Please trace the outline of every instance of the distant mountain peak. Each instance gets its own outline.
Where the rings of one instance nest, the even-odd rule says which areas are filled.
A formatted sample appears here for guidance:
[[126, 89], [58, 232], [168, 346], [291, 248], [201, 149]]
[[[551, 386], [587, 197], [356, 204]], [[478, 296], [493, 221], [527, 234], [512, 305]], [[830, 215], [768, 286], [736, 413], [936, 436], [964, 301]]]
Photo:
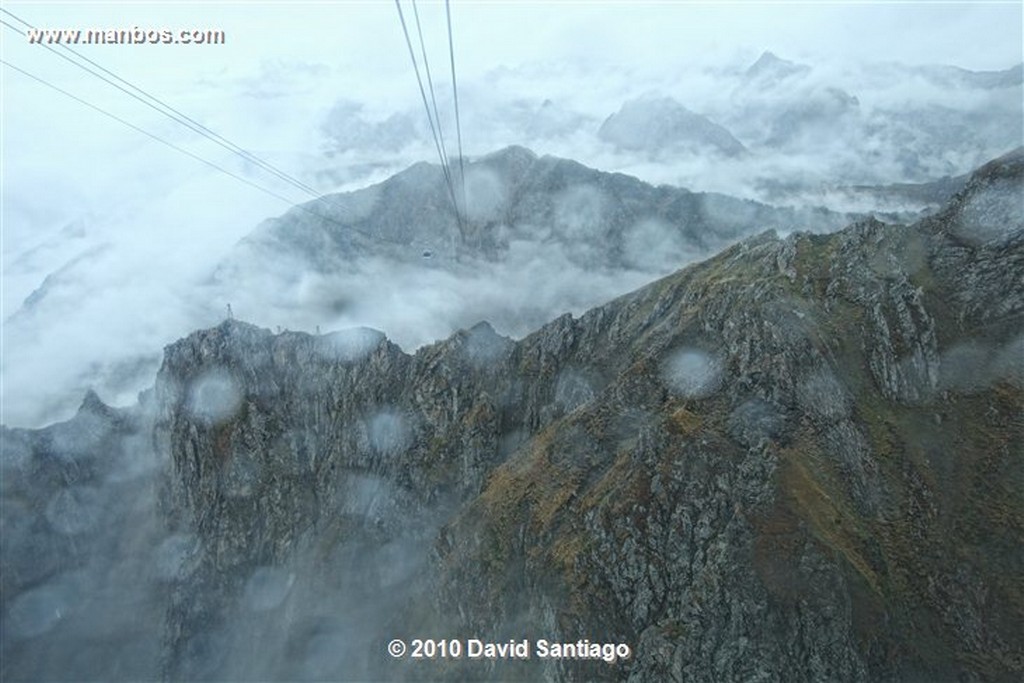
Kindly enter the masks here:
[[929, 65], [916, 68], [917, 72], [923, 74], [925, 77], [943, 87], [947, 87], [989, 90], [1011, 88], [1020, 88], [1024, 81], [1024, 62], [1001, 70], [985, 70], [977, 71], [949, 65]]
[[725, 156], [735, 156], [743, 154], [746, 150], [742, 143], [734, 137], [730, 131], [705, 116], [692, 111], [671, 97], [659, 95], [646, 95], [624, 103], [618, 112], [608, 117], [599, 130], [599, 137], [621, 149], [644, 151], [654, 156], [684, 148], [695, 148], [699, 150], [709, 150]]
[[101, 415], [107, 415], [113, 410], [104, 403], [93, 389], [88, 389], [77, 412], [81, 413], [85, 412]]
[[766, 51], [745, 71], [745, 76], [749, 79], [753, 79], [765, 77], [770, 78], [784, 78], [795, 75], [810, 72], [809, 66], [780, 58], [771, 51]]
[[506, 147], [487, 154], [480, 158], [480, 161], [502, 162], [515, 161], [533, 161], [537, 159], [538, 155], [527, 147], [519, 145], [510, 145]]

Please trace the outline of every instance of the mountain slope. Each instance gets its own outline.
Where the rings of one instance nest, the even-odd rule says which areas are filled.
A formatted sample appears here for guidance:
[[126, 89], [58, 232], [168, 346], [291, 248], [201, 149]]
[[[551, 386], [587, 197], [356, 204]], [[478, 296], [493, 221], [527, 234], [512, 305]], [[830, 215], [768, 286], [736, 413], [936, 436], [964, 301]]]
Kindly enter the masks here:
[[[131, 419], [89, 399], [77, 423], [4, 432], [4, 442], [20, 444], [3, 482], [25, 500], [14, 516], [5, 508], [5, 569], [34, 552], [32, 529], [52, 527], [69, 489], [88, 484], [110, 539], [135, 538], [115, 547], [163, 548], [164, 570], [116, 574], [163, 608], [163, 674], [172, 679], [364, 680], [368, 679], [737, 680], [1016, 680], [1023, 671], [1024, 462], [1020, 457], [1024, 395], [1024, 210], [1020, 205], [1024, 155], [1020, 150], [980, 169], [942, 211], [909, 227], [863, 220], [831, 235], [758, 236], [575, 318], [566, 314], [515, 342], [482, 323], [410, 355], [371, 329], [321, 335], [270, 332], [232, 319], [168, 345], [156, 386]], [[65, 598], [58, 618], [37, 606], [51, 607], [82, 558], [56, 558], [48, 570], [5, 587], [4, 678], [53, 653], [53, 678], [96, 638], [69, 625], [87, 612]], [[393, 660], [383, 649], [395, 637], [623, 642], [633, 655], [618, 660]], [[160, 504], [136, 502], [163, 530], [137, 529], [97, 470], [81, 469], [109, 453], [152, 454], [168, 468], [137, 475], [137, 482], [160, 483]], [[112, 620], [103, 642], [126, 653], [146, 651], [122, 621]], [[126, 676], [97, 658], [88, 671], [100, 679]], [[71, 549], [88, 531], [50, 530]], [[57, 475], [43, 481], [29, 474], [40, 462], [53, 462]], [[72, 434], [111, 434], [116, 443], [79, 441]], [[84, 577], [109, 554], [90, 550]], [[10, 630], [11, 614], [34, 627]]]
[[[572, 250], [584, 239], [602, 238], [599, 252], [577, 255], [583, 265], [621, 268], [630, 231], [645, 220], [663, 223], [689, 247], [713, 250], [757, 228], [785, 231], [810, 227], [820, 229], [839, 228], [848, 217], [828, 212], [782, 209], [712, 193], [694, 193], [682, 188], [655, 187], [626, 175], [601, 172], [566, 159], [536, 155], [523, 147], [510, 147], [466, 164], [467, 207], [458, 195], [464, 223], [461, 234], [440, 169], [427, 163], [417, 164], [376, 186], [306, 204], [265, 224], [243, 243], [283, 255], [298, 254], [316, 268], [331, 268], [366, 255], [385, 255], [400, 261], [421, 260], [423, 247], [433, 252], [433, 258], [452, 259], [458, 257], [499, 259], [506, 256], [511, 243], [534, 239], [549, 249], [555, 245]], [[584, 217], [589, 232], [582, 234]]]
[[[523, 637], [632, 643], [636, 658], [611, 666], [589, 662], [453, 662], [448, 675], [632, 677], [638, 680], [726, 680], [787, 675], [788, 680], [941, 678], [958, 671], [998, 680], [1019, 674], [1021, 604], [1021, 463], [1013, 451], [1021, 426], [1020, 322], [1024, 307], [1021, 213], [975, 212], [973, 206], [1013, 207], [1023, 168], [1020, 152], [979, 172], [944, 212], [909, 229], [866, 221], [832, 236], [760, 237], [578, 318], [564, 317], [515, 344], [481, 326], [409, 357], [380, 339], [362, 364], [324, 362], [317, 338], [282, 338], [229, 326], [184, 341], [168, 352], [161, 386], [176, 386], [204, 367], [237, 367], [248, 402], [241, 417], [207, 429], [172, 408], [166, 429], [187, 507], [207, 521], [210, 538], [243, 538], [209, 559], [214, 568], [278, 565], [295, 557], [289, 549], [306, 537], [317, 555], [337, 553], [346, 533], [331, 520], [356, 518], [348, 538], [376, 540], [369, 547], [415, 548], [436, 537], [437, 589], [422, 556], [408, 580], [362, 587], [373, 600], [403, 596], [376, 636], [438, 632], [502, 639]], [[278, 454], [308, 453], [307, 486], [281, 475]], [[269, 493], [224, 499], [237, 466]], [[353, 486], [363, 496], [370, 476], [373, 515], [350, 511]], [[367, 675], [394, 675], [394, 663], [357, 657]], [[345, 624], [319, 617], [327, 640], [341, 641]]]
[[600, 172], [564, 158], [539, 157], [522, 147], [512, 147], [466, 164], [466, 206], [457, 220], [440, 168], [421, 163], [376, 186], [306, 204], [264, 224], [243, 241], [218, 268], [209, 295], [232, 305], [240, 315], [265, 325], [304, 329], [365, 325], [386, 330], [403, 348], [417, 348], [486, 317], [501, 332], [519, 337], [565, 311], [580, 312], [764, 229], [832, 231], [849, 222], [850, 216], [812, 208], [779, 208], [717, 194], [647, 184], [627, 175]]

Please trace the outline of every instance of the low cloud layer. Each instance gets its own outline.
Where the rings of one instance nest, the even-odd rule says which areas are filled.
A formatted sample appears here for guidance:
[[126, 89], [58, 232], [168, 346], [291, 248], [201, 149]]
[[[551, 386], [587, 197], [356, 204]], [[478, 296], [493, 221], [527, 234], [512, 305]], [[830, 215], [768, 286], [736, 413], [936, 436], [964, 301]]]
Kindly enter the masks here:
[[[464, 150], [473, 158], [513, 143], [650, 181], [793, 205], [828, 204], [839, 210], [860, 209], [866, 202], [841, 191], [845, 185], [911, 182], [963, 173], [1020, 142], [1020, 71], [994, 75], [917, 65], [952, 65], [974, 70], [1006, 70], [1020, 61], [1019, 6], [888, 6], [796, 7], [786, 27], [762, 20], [778, 8], [653, 5], [535, 7], [486, 4], [454, 9]], [[655, 223], [638, 225], [622, 256], [636, 266], [627, 275], [588, 271], [569, 247], [551, 248], [541, 260], [525, 243], [491, 271], [395, 270], [386, 258], [330, 275], [293, 272], [293, 298], [309, 304], [296, 309], [257, 276], [233, 300], [211, 283], [214, 267], [259, 223], [310, 197], [185, 130], [12, 33], [4, 37], [6, 59], [289, 200], [284, 202], [189, 159], [5, 68], [3, 83], [3, 423], [32, 426], [68, 417], [91, 385], [108, 401], [125, 405], [153, 379], [163, 345], [197, 327], [217, 323], [232, 302], [237, 316], [267, 325], [314, 330], [361, 324], [377, 327], [409, 348], [444, 336], [504, 309], [512, 312], [494, 323], [501, 333], [521, 335], [562, 310], [582, 311], [695, 257]], [[11, 10], [38, 26], [209, 25], [226, 29], [230, 43], [216, 48], [93, 46], [79, 50], [323, 193], [365, 187], [435, 154], [393, 7], [344, 4], [291, 9], [267, 4], [244, 13], [231, 6], [148, 5], [123, 11], [107, 7], [28, 6]], [[749, 153], [735, 156], [692, 150], [666, 155], [616, 145], [600, 135], [601, 125], [630, 102], [671, 101], [732, 135]], [[431, 6], [422, 11], [448, 150], [455, 150], [451, 86], [444, 67], [443, 11]], [[492, 220], [507, 199], [494, 179], [481, 174], [467, 178], [468, 210], [478, 220]], [[579, 189], [565, 196], [563, 222], [580, 224], [579, 251], [594, 247], [584, 217], [601, 206]], [[797, 67], [760, 75], [747, 71], [767, 48]]]

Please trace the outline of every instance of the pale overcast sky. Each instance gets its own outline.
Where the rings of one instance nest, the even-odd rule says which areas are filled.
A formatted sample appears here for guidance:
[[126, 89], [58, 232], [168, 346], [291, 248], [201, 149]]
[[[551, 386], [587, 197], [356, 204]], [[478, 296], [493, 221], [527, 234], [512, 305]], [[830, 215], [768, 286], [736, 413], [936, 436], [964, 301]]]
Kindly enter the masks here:
[[[898, 61], [921, 64], [946, 63], [973, 69], [1001, 69], [1021, 60], [1021, 2], [926, 3], [922, 2], [883, 3], [683, 2], [456, 2], [452, 4], [460, 65], [468, 77], [501, 64], [570, 60], [599, 65], [633, 66], [647, 69], [681, 60], [719, 60], [722, 55], [757, 54], [765, 48], [796, 59]], [[351, 66], [374, 76], [407, 70], [407, 56], [393, 3], [387, 0], [369, 2], [9, 3], [3, 5], [39, 27], [215, 27], [227, 31], [228, 44], [215, 48], [148, 46], [145, 52], [129, 47], [93, 46], [89, 52], [139, 77], [154, 81], [173, 76], [180, 78], [245, 69], [253, 60], [278, 59]], [[443, 2], [419, 3], [428, 39], [443, 40]], [[30, 59], [13, 34], [4, 31], [6, 56]]]

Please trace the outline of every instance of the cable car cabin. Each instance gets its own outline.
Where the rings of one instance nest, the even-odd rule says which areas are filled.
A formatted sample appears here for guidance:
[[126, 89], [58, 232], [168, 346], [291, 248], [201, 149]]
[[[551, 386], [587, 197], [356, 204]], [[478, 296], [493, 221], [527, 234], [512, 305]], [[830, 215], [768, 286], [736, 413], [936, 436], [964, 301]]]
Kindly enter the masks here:
[[432, 258], [433, 254], [431, 250], [423, 250], [422, 255], [423, 259], [428, 259]]

